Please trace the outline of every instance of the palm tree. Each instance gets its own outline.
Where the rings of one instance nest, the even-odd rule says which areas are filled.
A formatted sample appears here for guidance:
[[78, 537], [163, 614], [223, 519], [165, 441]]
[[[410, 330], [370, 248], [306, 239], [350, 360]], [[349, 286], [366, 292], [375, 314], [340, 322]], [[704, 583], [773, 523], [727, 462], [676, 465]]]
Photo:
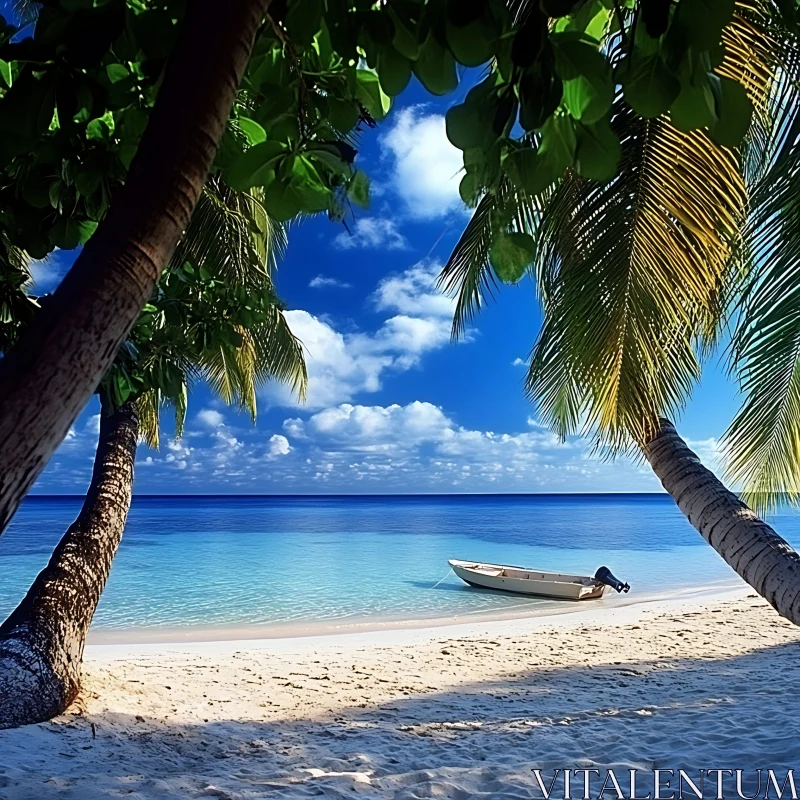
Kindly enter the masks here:
[[146, 130], [114, 206], [85, 247], [45, 313], [40, 314], [9, 355], [0, 361], [0, 438], [5, 443], [0, 456], [0, 530], [4, 529], [24, 496], [97, 386], [157, 283], [189, 221], [209, 173], [255, 41], [269, 6], [269, 0], [233, 0], [222, 16], [213, 0], [196, 0], [188, 6]]
[[275, 260], [285, 243], [285, 231], [270, 220], [256, 195], [235, 193], [213, 180], [205, 189], [185, 235], [151, 303], [144, 312], [99, 390], [102, 408], [99, 440], [91, 482], [80, 514], [61, 539], [50, 560], [13, 613], [0, 627], [0, 728], [45, 720], [64, 711], [80, 690], [80, 670], [86, 636], [120, 542], [131, 501], [137, 439], [158, 447], [161, 408], [168, 404], [175, 407], [177, 436], [183, 429], [189, 383], [205, 379], [227, 403], [236, 403], [256, 415], [256, 387], [268, 379], [286, 382], [301, 396], [305, 391], [306, 373], [300, 342], [293, 337], [274, 294], [271, 275]]
[[746, 400], [726, 436], [731, 476], [745, 481], [745, 496], [765, 506], [787, 489], [797, 496], [800, 482], [800, 259], [798, 215], [800, 191], [798, 63], [795, 37], [765, 3], [739, 2], [733, 19], [724, 32], [725, 57], [717, 71], [744, 84], [755, 111], [746, 144], [735, 150], [720, 145], [704, 132], [682, 133], [665, 117], [643, 120], [632, 112], [620, 94], [615, 101], [611, 125], [623, 143], [619, 175], [606, 184], [589, 181], [570, 171], [544, 193], [534, 198], [508, 184], [482, 198], [440, 278], [441, 285], [458, 295], [453, 334], [459, 335], [495, 283], [488, 255], [497, 218], [511, 219], [510, 229], [532, 234], [537, 244], [532, 264], [543, 306], [544, 321], [533, 351], [525, 388], [548, 424], [562, 436], [582, 431], [610, 454], [630, 452], [647, 459], [664, 486], [695, 527], [735, 571], [787, 618], [800, 625], [800, 557], [779, 535], [700, 463], [669, 421], [682, 408], [700, 374], [702, 358], [712, 350], [727, 322], [736, 323], [731, 367], [741, 378]]

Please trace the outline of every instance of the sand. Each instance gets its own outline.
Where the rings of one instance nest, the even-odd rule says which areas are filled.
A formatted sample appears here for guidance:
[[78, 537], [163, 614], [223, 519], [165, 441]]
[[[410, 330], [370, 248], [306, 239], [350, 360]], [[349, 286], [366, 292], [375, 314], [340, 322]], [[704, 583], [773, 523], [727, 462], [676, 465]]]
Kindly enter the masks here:
[[761, 599], [740, 590], [720, 598], [641, 605], [608, 612], [593, 609], [561, 617], [474, 623], [469, 625], [300, 639], [92, 647], [87, 650], [85, 692], [68, 714], [50, 723], [0, 733], [0, 799], [47, 798], [344, 798], [525, 798], [541, 796], [534, 768], [654, 769], [797, 768], [800, 787], [800, 630], [776, 615]]

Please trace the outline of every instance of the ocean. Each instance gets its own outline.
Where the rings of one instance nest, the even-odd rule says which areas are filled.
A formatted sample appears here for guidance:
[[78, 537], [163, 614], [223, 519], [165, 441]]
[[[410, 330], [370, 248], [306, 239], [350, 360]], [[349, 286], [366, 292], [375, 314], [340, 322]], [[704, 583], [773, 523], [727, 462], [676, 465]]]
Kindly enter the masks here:
[[[526, 614], [565, 609], [564, 603], [470, 588], [448, 572], [448, 558], [473, 559], [590, 575], [602, 564], [632, 586], [629, 596], [609, 596], [598, 602], [606, 605], [659, 596], [741, 585], [737, 576], [697, 534], [667, 495], [614, 495], [280, 496], [139, 496], [134, 499], [123, 541], [95, 618], [94, 637], [162, 636], [179, 628], [185, 633], [230, 629], [264, 635], [436, 619], [474, 620], [482, 616]], [[0, 615], [5, 616], [19, 601], [80, 507], [81, 497], [28, 497], [0, 541]], [[800, 512], [788, 508], [770, 520], [789, 542], [800, 546]]]

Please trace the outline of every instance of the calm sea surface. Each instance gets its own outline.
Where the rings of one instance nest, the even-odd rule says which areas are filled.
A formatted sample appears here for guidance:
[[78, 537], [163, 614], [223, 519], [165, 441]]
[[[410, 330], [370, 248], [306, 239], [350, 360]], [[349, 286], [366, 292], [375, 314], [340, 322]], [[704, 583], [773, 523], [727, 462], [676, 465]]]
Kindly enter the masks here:
[[[448, 558], [475, 559], [591, 575], [603, 563], [632, 585], [631, 597], [683, 591], [691, 587], [736, 585], [738, 579], [688, 523], [666, 495], [292, 497], [138, 497], [134, 500], [123, 542], [94, 622], [97, 629], [270, 625], [396, 618], [412, 619], [495, 613], [528, 605], [533, 609], [549, 607], [548, 601], [471, 589], [451, 575], [436, 585], [446, 574]], [[19, 600], [80, 508], [79, 498], [35, 497], [27, 499], [0, 543], [0, 615], [5, 616]], [[800, 512], [783, 510], [772, 522], [793, 545], [800, 546]]]

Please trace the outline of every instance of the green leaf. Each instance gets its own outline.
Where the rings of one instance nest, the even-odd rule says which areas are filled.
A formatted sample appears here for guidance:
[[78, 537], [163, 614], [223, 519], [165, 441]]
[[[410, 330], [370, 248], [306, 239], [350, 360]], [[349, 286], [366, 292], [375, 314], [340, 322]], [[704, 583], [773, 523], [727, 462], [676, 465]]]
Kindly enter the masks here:
[[51, 227], [48, 235], [51, 243], [55, 247], [66, 250], [74, 249], [80, 242], [80, 231], [76, 222], [62, 217]]
[[420, 46], [415, 34], [417, 32], [410, 26], [405, 24], [399, 17], [395, 9], [390, 6], [386, 6], [387, 11], [394, 24], [394, 34], [392, 43], [396, 50], [411, 61], [415, 61], [419, 57]]
[[539, 129], [553, 113], [562, 101], [563, 95], [563, 81], [553, 72], [537, 68], [526, 70], [519, 83], [519, 96], [520, 102], [519, 123], [527, 131]]
[[357, 170], [348, 184], [347, 189], [347, 195], [350, 200], [357, 205], [363, 208], [368, 208], [370, 203], [370, 189], [369, 180], [366, 174], [362, 170]]
[[716, 105], [713, 93], [707, 79], [704, 83], [684, 85], [670, 109], [670, 119], [672, 124], [681, 131], [690, 131], [714, 126], [717, 122]]
[[277, 221], [287, 221], [297, 215], [300, 211], [300, 204], [291, 188], [289, 180], [276, 180], [272, 181], [265, 191], [264, 202], [265, 207], [271, 217]]
[[486, 113], [486, 107], [475, 103], [464, 103], [450, 107], [445, 115], [446, 134], [449, 141], [460, 150], [475, 148], [483, 149], [491, 144], [494, 138], [491, 128], [491, 120]]
[[621, 147], [619, 139], [606, 122], [600, 122], [592, 125], [578, 125], [578, 132], [576, 154], [576, 167], [579, 174], [585, 177], [600, 181], [608, 181], [616, 175], [617, 167], [621, 154]]
[[608, 61], [593, 45], [569, 33], [552, 35], [556, 58], [556, 71], [564, 82], [563, 93], [563, 101], [566, 108], [574, 118], [586, 124], [596, 122], [608, 113], [614, 96], [614, 85], [611, 68]]
[[495, 238], [489, 250], [489, 261], [497, 277], [505, 283], [517, 283], [523, 276], [533, 260], [535, 252], [535, 243], [532, 237], [527, 233], [514, 232], [510, 233], [502, 233]]
[[381, 88], [378, 75], [370, 70], [358, 69], [356, 75], [357, 80], [356, 93], [357, 98], [372, 117], [376, 120], [382, 120], [391, 108], [392, 100]]
[[623, 87], [623, 95], [630, 106], [643, 118], [655, 118], [667, 112], [681, 91], [681, 84], [677, 77], [669, 68], [659, 53], [643, 57], [634, 50], [633, 60], [627, 59], [621, 67], [618, 77]]
[[113, 133], [115, 128], [114, 118], [110, 111], [106, 111], [103, 116], [92, 120], [88, 124], [86, 130], [86, 136], [88, 140], [108, 141]]
[[711, 128], [711, 136], [717, 143], [729, 147], [735, 147], [739, 145], [749, 129], [752, 120], [753, 108], [752, 104], [743, 85], [739, 82], [726, 77], [719, 77], [719, 95], [717, 105], [718, 122]]
[[91, 196], [99, 187], [102, 180], [102, 173], [98, 172], [79, 172], [75, 180], [75, 185], [78, 192], [85, 197]]
[[495, 132], [494, 123], [499, 104], [496, 91], [497, 76], [495, 72], [468, 92], [463, 103], [452, 106], [445, 115], [447, 137], [455, 147], [464, 150], [473, 148], [488, 149], [495, 142], [500, 134]]
[[405, 89], [409, 82], [412, 74], [411, 61], [400, 53], [390, 44], [382, 47], [378, 53], [376, 68], [380, 81], [380, 85], [387, 96], [393, 97], [399, 94]]
[[599, 43], [604, 39], [613, 11], [611, 7], [607, 7], [601, 0], [589, 0], [568, 16], [560, 18], [555, 25], [555, 32], [570, 31], [582, 33]]
[[226, 172], [226, 180], [229, 186], [238, 191], [244, 191], [254, 186], [267, 186], [274, 176], [277, 161], [287, 152], [285, 147], [282, 143], [273, 141], [266, 141], [250, 148], [241, 156], [234, 160]]
[[113, 84], [123, 81], [130, 77], [130, 73], [126, 67], [118, 63], [110, 64], [106, 67], [106, 73], [109, 81]]
[[10, 64], [4, 60], [0, 59], [0, 75], [5, 83], [7, 87], [11, 87], [12, 83], [12, 76]]
[[463, 176], [459, 184], [459, 193], [462, 200], [469, 208], [474, 208], [478, 200], [482, 187], [481, 182], [475, 172], [468, 171]]
[[458, 85], [458, 78], [454, 59], [451, 53], [442, 47], [431, 31], [421, 47], [418, 59], [414, 64], [414, 73], [426, 89], [434, 95], [444, 95], [456, 89]]
[[494, 56], [496, 32], [488, 28], [480, 18], [464, 26], [456, 26], [448, 22], [446, 26], [446, 36], [451, 52], [457, 61], [467, 67], [477, 67], [488, 62]]
[[77, 223], [79, 244], [84, 244], [89, 240], [96, 230], [98, 226], [98, 222], [88, 220]]
[[[328, 208], [331, 194], [311, 161], [303, 155], [295, 158], [286, 157], [278, 169], [279, 177], [272, 180], [265, 191], [264, 204], [267, 211], [272, 218], [279, 222], [287, 221], [301, 212], [314, 213]], [[291, 164], [291, 170], [287, 175], [284, 166]]]
[[348, 133], [358, 122], [360, 117], [359, 110], [354, 103], [333, 96], [327, 97], [328, 103], [328, 120], [331, 126], [336, 130], [342, 133]]
[[538, 149], [527, 147], [520, 148], [508, 156], [502, 165], [514, 185], [532, 196], [538, 194], [560, 178], [564, 171], [573, 164], [576, 150], [576, 133], [571, 119], [563, 114], [556, 114], [549, 118], [541, 130], [541, 139]]
[[320, 30], [322, 26], [322, 16], [324, 8], [324, 0], [303, 0], [303, 2], [290, 4], [285, 23], [291, 40], [295, 43], [306, 47], [311, 44], [315, 36]]
[[576, 134], [574, 124], [568, 116], [556, 113], [549, 118], [541, 130], [541, 140], [538, 150], [538, 157], [544, 167], [544, 172], [549, 173], [551, 177], [551, 182], [557, 180], [567, 168], [573, 165], [576, 148]]
[[735, 0], [679, 0], [677, 11], [677, 22], [689, 38], [689, 42], [699, 50], [709, 50], [719, 42], [722, 29], [729, 23], [732, 18], [735, 7]]
[[247, 117], [238, 117], [238, 125], [250, 145], [260, 144], [266, 141], [267, 135], [263, 127], [257, 122]]

